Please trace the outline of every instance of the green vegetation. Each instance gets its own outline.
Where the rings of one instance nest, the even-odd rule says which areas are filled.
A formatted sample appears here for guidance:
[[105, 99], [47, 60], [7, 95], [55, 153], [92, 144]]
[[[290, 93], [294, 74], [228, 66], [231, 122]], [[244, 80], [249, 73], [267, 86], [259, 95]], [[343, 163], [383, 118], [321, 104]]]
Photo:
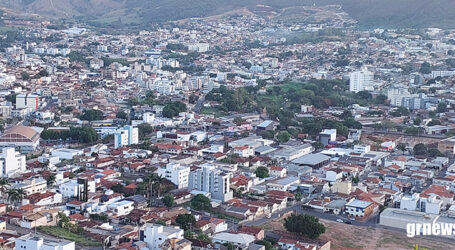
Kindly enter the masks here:
[[197, 195], [191, 199], [190, 204], [191, 208], [202, 211], [211, 211], [212, 208], [211, 203], [209, 198], [201, 194], [199, 194]]
[[99, 135], [98, 134], [92, 127], [70, 127], [70, 130], [57, 131], [51, 130], [44, 130], [41, 134], [41, 138], [45, 140], [56, 140], [60, 139], [62, 140], [66, 140], [70, 138], [73, 140], [78, 141], [84, 143], [91, 143], [96, 141], [100, 139]]
[[257, 168], [255, 172], [256, 176], [260, 178], [264, 178], [269, 177], [269, 171], [267, 167], [266, 167], [261, 166]]
[[92, 121], [101, 120], [104, 118], [103, 112], [99, 110], [91, 109], [89, 110], [84, 110], [82, 115], [79, 118], [82, 120]]
[[187, 110], [187, 108], [185, 104], [181, 102], [177, 101], [175, 102], [167, 103], [163, 109], [163, 116], [166, 117], [171, 118], [177, 116], [181, 112], [186, 112]]
[[321, 223], [320, 223], [318, 218], [305, 214], [301, 214], [297, 215], [293, 214], [286, 218], [284, 224], [285, 228], [290, 232], [294, 232], [299, 234], [304, 235], [312, 239], [318, 238], [322, 234], [325, 232], [325, 226]]
[[38, 229], [43, 232], [50, 235], [57, 237], [59, 237], [76, 242], [76, 244], [85, 246], [90, 247], [92, 247], [101, 246], [101, 242], [98, 241], [87, 237], [83, 235], [74, 233], [64, 228], [57, 226], [40, 226]]
[[164, 196], [161, 200], [166, 207], [171, 208], [174, 204], [174, 196], [172, 194], [168, 194]]
[[196, 223], [196, 221], [195, 217], [191, 214], [179, 214], [176, 218], [176, 224], [179, 225], [180, 228], [184, 230], [190, 230], [192, 226]]
[[128, 115], [122, 110], [118, 112], [117, 111], [116, 118], [120, 119], [124, 119], [124, 120], [128, 119]]

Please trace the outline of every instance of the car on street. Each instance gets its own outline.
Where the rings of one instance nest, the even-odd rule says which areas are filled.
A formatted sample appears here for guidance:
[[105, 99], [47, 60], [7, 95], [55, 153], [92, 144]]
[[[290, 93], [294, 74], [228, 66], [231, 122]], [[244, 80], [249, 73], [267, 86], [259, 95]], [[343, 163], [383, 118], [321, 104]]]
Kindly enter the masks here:
[[343, 222], [346, 224], [352, 224], [352, 222], [348, 220]]
[[341, 223], [345, 222], [341, 219], [337, 219], [336, 221]]

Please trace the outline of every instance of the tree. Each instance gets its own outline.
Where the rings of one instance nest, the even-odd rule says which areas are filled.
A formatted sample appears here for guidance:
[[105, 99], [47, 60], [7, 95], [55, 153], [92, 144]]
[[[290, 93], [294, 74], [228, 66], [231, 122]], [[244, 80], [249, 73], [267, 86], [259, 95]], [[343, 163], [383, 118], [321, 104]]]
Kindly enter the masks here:
[[428, 156], [431, 157], [441, 157], [445, 155], [443, 154], [436, 148], [431, 148], [426, 152], [428, 152]]
[[7, 193], [9, 186], [10, 188], [9, 180], [6, 178], [1, 178], [0, 181], [0, 193], [2, 197]]
[[190, 204], [191, 208], [195, 209], [196, 210], [209, 211], [212, 209], [211, 202], [209, 198], [202, 194], [199, 194], [197, 195], [191, 199]]
[[128, 117], [127, 113], [122, 110], [118, 112], [117, 111], [116, 118], [120, 119], [124, 119], [124, 120], [128, 119]]
[[296, 201], [301, 201], [303, 196], [301, 192], [296, 192], [294, 196]]
[[433, 119], [427, 124], [428, 126], [441, 125], [441, 121], [437, 119]]
[[397, 150], [398, 149], [402, 151], [406, 151], [407, 147], [407, 144], [403, 143], [399, 143], [397, 146]]
[[181, 112], [185, 112], [187, 109], [186, 105], [184, 103], [177, 101], [176, 102], [172, 102], [165, 105], [162, 113], [164, 117], [171, 118], [176, 116]]
[[56, 179], [56, 175], [51, 173], [51, 174], [48, 175], [46, 179], [48, 187], [49, 186], [51, 186], [55, 183]]
[[439, 102], [437, 106], [437, 108], [436, 112], [438, 113], [442, 113], [447, 112], [447, 103], [445, 102]]
[[102, 120], [103, 118], [103, 112], [99, 110], [91, 109], [89, 110], [84, 110], [82, 115], [79, 118], [82, 120], [93, 121], [98, 120]]
[[423, 143], [419, 143], [414, 146], [413, 151], [414, 155], [426, 155], [427, 153], [427, 148]]
[[166, 195], [161, 199], [165, 206], [169, 208], [171, 208], [174, 204], [174, 196], [172, 194], [168, 194]]
[[42, 77], [46, 77], [50, 75], [49, 74], [46, 69], [43, 69], [39, 71], [38, 76]]
[[285, 143], [283, 142], [288, 142], [290, 138], [290, 134], [286, 131], [282, 131], [278, 133], [277, 136], [277, 140], [280, 142]]
[[198, 234], [196, 238], [199, 240], [206, 242], [211, 242], [211, 238], [206, 234], [205, 233], [201, 233], [199, 234]]
[[196, 221], [195, 217], [191, 214], [179, 214], [176, 218], [176, 224], [178, 224], [180, 228], [186, 231], [186, 230], [190, 230], [192, 225], [193, 226], [196, 222]]
[[419, 72], [423, 74], [427, 74], [431, 73], [431, 66], [428, 62], [424, 62], [423, 64], [422, 62]]
[[259, 240], [257, 243], [257, 244], [265, 246], [265, 250], [273, 250], [275, 249], [272, 243], [267, 240]]
[[324, 146], [321, 142], [317, 141], [317, 142], [312, 143], [312, 145], [316, 150], [324, 148]]
[[25, 80], [29, 80], [30, 78], [30, 76], [27, 72], [23, 71], [22, 70], [21, 75], [22, 79]]
[[418, 117], [414, 119], [413, 124], [417, 126], [419, 126], [421, 124], [422, 120]]
[[255, 172], [256, 176], [260, 178], [265, 178], [269, 176], [269, 171], [267, 167], [266, 167], [261, 166], [257, 168]]
[[146, 123], [143, 123], [138, 125], [139, 134], [140, 138], [142, 138], [149, 134], [151, 134], [154, 130], [152, 126], [150, 124]]
[[12, 188], [14, 189], [9, 189], [7, 192], [8, 198], [8, 202], [9, 200], [12, 204], [16, 204], [20, 202], [26, 196], [26, 192], [22, 189], [18, 189]]
[[297, 214], [293, 214], [285, 219], [284, 225], [286, 229], [290, 232], [298, 233], [299, 234], [304, 235], [312, 239], [315, 239], [325, 232], [325, 226], [321, 223], [320, 223], [318, 218], [306, 214], [302, 214], [296, 215]]

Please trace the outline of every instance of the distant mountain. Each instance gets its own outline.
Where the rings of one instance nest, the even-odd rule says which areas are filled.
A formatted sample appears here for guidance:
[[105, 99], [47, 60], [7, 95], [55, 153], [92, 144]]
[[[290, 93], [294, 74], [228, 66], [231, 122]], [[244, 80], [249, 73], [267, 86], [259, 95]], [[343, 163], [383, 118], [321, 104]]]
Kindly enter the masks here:
[[46, 16], [69, 17], [83, 17], [87, 20], [95, 20], [103, 22], [113, 22], [118, 21], [124, 24], [134, 23], [139, 24], [145, 24], [196, 17], [203, 17], [220, 14], [242, 8], [254, 9], [256, 5], [261, 4], [269, 6], [278, 12], [283, 8], [315, 4], [320, 5], [338, 4], [353, 18], [357, 20], [362, 27], [438, 27], [455, 28], [455, 0], [449, 0], [1, 0], [0, 5], [9, 8], [38, 14]]

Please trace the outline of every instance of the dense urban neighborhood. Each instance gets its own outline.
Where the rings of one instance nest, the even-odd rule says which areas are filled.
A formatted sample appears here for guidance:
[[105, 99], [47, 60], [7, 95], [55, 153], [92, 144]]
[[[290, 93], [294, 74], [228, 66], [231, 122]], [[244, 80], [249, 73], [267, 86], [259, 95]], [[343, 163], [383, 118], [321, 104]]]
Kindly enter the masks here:
[[406, 238], [406, 223], [455, 223], [455, 30], [435, 28], [403, 29], [380, 28], [364, 30], [357, 27], [356, 21], [335, 5], [306, 7], [302, 13], [268, 18], [269, 7], [258, 4], [255, 12], [242, 11], [204, 18], [189, 18], [144, 29], [110, 30], [75, 22], [17, 16], [7, 11], [0, 12], [0, 249], [159, 249], [178, 250], [233, 249], [251, 250], [411, 249], [453, 249], [453, 236]]

